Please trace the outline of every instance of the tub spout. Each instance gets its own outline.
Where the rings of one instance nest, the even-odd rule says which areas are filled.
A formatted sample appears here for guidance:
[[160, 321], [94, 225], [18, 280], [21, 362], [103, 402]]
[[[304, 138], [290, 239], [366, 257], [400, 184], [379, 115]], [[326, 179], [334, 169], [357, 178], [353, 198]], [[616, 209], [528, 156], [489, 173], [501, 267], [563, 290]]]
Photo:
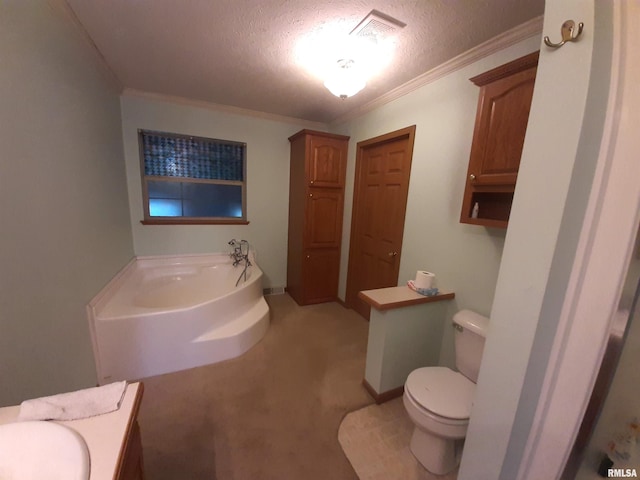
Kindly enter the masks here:
[[233, 265], [234, 267], [243, 262], [244, 262], [246, 267], [251, 265], [249, 258], [249, 241], [243, 240], [237, 241], [235, 238], [228, 243], [234, 247], [232, 254], [230, 252], [230, 256], [233, 260]]

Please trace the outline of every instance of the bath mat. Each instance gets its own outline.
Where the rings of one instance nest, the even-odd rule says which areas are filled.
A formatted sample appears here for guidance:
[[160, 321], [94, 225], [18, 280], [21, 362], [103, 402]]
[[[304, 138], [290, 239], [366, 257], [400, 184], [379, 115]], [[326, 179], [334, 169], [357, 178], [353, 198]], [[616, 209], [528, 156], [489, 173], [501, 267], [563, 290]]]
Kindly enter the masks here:
[[457, 480], [457, 470], [445, 476], [435, 476], [426, 471], [415, 459], [409, 450], [409, 446], [413, 425], [406, 412], [401, 397], [379, 405], [371, 405], [346, 415], [339, 428], [338, 439], [343, 450], [358, 476], [362, 480]]

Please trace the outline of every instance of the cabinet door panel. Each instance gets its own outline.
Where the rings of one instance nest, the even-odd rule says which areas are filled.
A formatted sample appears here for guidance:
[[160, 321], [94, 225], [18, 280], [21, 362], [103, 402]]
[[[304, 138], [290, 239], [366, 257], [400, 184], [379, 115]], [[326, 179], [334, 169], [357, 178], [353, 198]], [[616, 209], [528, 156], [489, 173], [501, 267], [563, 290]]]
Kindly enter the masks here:
[[343, 192], [340, 190], [330, 190], [310, 189], [307, 200], [306, 223], [306, 241], [305, 243], [308, 248], [338, 248], [341, 240], [342, 214], [343, 206]]
[[472, 156], [470, 163], [472, 167], [470, 172], [475, 176], [474, 183], [478, 185], [488, 184], [515, 184], [524, 142], [535, 80], [535, 67], [499, 80], [482, 88], [482, 102], [478, 127], [479, 131], [474, 143]]
[[316, 187], [343, 188], [344, 183], [344, 179], [346, 163], [346, 150], [344, 141], [330, 138], [320, 137], [311, 137], [310, 142], [309, 171], [309, 185]]
[[141, 437], [138, 421], [135, 420], [131, 430], [130, 436], [126, 444], [126, 450], [124, 454], [122, 467], [117, 477], [117, 480], [144, 480], [143, 469], [143, 463]]
[[337, 296], [339, 269], [339, 249], [312, 249], [306, 251], [304, 261], [304, 276], [305, 280], [304, 289], [304, 304], [317, 303], [336, 300]]

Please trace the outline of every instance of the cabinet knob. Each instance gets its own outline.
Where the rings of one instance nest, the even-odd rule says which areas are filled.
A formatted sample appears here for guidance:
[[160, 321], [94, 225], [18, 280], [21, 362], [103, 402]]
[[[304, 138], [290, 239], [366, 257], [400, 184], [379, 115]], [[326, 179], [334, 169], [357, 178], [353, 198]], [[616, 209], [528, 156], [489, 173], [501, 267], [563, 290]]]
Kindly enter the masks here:
[[309, 197], [313, 197], [313, 194], [311, 193], [310, 192]]
[[314, 184], [314, 181], [312, 180], [311, 179], [310, 184]]
[[306, 255], [306, 258], [309, 259], [310, 257], [310, 255]]
[[471, 181], [474, 181], [476, 178], [477, 177], [473, 174], [469, 174], [471, 175], [469, 177]]
[[388, 256], [393, 257], [397, 256], [398, 254], [398, 252], [390, 252], [389, 251]]

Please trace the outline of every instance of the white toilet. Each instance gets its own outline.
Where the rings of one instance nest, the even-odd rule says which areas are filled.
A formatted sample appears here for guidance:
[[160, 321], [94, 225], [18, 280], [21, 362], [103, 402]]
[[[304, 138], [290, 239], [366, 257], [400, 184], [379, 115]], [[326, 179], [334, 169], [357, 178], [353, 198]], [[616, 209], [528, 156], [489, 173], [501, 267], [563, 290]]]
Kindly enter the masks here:
[[409, 374], [404, 389], [403, 402], [409, 416], [415, 425], [409, 448], [418, 461], [430, 472], [437, 475], [443, 475], [455, 469], [459, 462], [466, 433], [488, 326], [489, 319], [469, 310], [462, 310], [454, 315], [453, 319], [455, 330], [455, 353], [457, 372], [446, 367], [427, 367], [416, 369]]

